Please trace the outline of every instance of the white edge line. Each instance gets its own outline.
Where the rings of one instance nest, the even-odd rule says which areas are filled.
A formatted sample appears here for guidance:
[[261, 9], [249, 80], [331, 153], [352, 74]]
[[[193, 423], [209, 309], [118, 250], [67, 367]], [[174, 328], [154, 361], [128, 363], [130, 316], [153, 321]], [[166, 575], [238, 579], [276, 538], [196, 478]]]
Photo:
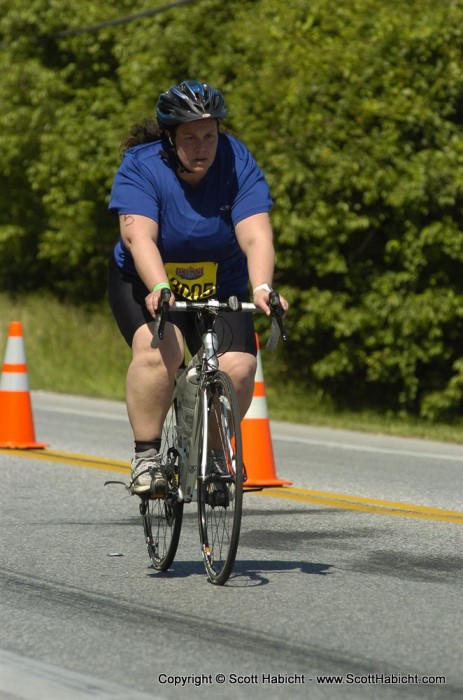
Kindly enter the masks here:
[[333, 442], [317, 440], [306, 438], [294, 438], [276, 434], [272, 434], [272, 438], [276, 441], [307, 444], [345, 450], [386, 454], [393, 454], [420, 458], [445, 460], [450, 461], [463, 462], [463, 456], [451, 455], [445, 455], [434, 453], [425, 453], [399, 449], [374, 447], [337, 442]]

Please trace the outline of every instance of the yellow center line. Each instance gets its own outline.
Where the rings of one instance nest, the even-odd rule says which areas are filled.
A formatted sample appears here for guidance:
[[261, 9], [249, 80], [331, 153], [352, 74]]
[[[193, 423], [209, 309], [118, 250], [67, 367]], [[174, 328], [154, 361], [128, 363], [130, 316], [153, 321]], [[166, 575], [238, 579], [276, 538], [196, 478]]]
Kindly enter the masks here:
[[274, 489], [266, 489], [260, 492], [255, 492], [257, 495], [308, 503], [348, 510], [411, 518], [433, 520], [463, 524], [463, 512], [442, 509], [431, 507], [399, 502], [383, 501], [350, 495], [313, 491], [309, 489], [293, 489], [289, 487]]
[[[296, 502], [309, 503], [341, 509], [380, 514], [384, 515], [433, 520], [463, 524], [463, 512], [407, 503], [384, 500], [366, 497], [285, 486], [276, 488], [265, 488], [261, 491], [249, 491], [259, 496], [290, 500]], [[66, 463], [71, 465], [123, 473], [130, 473], [130, 462], [49, 449], [0, 449], [0, 454], [4, 454], [48, 461]]]
[[48, 461], [65, 463], [77, 466], [120, 472], [130, 472], [130, 463], [118, 460], [54, 450], [45, 449], [41, 450], [31, 449], [24, 450], [18, 449], [0, 449], [0, 454], [5, 454]]

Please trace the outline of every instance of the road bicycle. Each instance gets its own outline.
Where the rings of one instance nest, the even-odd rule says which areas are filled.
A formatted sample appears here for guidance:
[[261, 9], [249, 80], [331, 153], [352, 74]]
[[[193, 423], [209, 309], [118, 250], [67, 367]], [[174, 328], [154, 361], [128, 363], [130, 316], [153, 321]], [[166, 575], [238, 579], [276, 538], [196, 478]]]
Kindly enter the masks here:
[[[242, 514], [243, 484], [246, 478], [242, 454], [241, 417], [234, 387], [229, 375], [219, 369], [217, 335], [215, 327], [218, 318], [227, 313], [255, 313], [260, 311], [254, 304], [241, 302], [234, 296], [224, 303], [216, 300], [196, 301], [177, 301], [169, 308], [169, 290], [163, 290], [160, 309], [156, 319], [153, 344], [158, 345], [162, 340], [169, 310], [196, 313], [203, 345], [186, 367], [178, 370], [170, 409], [163, 427], [161, 454], [167, 482], [167, 489], [160, 497], [155, 494], [141, 495], [140, 510], [149, 556], [155, 570], [164, 571], [169, 569], [176, 555], [182, 524], [184, 505], [196, 501], [201, 549], [206, 572], [211, 583], [222, 585], [228, 580], [234, 565], [239, 540]], [[274, 349], [280, 336], [286, 340], [278, 292], [270, 293], [270, 301], [272, 324], [267, 349]]]

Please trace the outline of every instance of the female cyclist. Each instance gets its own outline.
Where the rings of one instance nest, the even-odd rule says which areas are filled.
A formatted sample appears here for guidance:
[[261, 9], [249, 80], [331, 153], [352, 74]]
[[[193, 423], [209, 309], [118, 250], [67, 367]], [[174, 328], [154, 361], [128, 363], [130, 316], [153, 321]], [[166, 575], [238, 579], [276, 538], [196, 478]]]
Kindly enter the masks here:
[[[274, 247], [269, 214], [272, 202], [265, 178], [247, 148], [234, 137], [221, 132], [219, 123], [228, 115], [222, 93], [210, 85], [193, 80], [187, 80], [161, 93], [156, 106], [157, 125], [149, 120], [133, 129], [126, 143], [127, 149], [114, 179], [109, 209], [119, 217], [120, 236], [109, 262], [109, 302], [120, 330], [132, 350], [132, 359], [127, 373], [126, 394], [127, 410], [135, 441], [135, 455], [132, 461], [132, 492], [138, 494], [165, 489], [166, 482], [158, 456], [163, 423], [171, 402], [175, 374], [183, 360], [184, 338], [192, 355], [200, 348], [200, 342], [192, 315], [171, 312], [162, 343], [158, 349], [152, 347], [154, 321], [163, 288], [171, 289], [171, 303], [176, 298], [196, 299], [207, 298], [227, 299], [231, 294], [247, 301], [251, 289], [253, 302], [269, 315], [269, 299], [274, 269]], [[252, 315], [230, 314], [226, 324], [218, 324], [220, 368], [229, 374], [234, 384], [243, 417], [252, 401], [257, 352]], [[287, 311], [287, 302], [281, 297], [282, 310]]]

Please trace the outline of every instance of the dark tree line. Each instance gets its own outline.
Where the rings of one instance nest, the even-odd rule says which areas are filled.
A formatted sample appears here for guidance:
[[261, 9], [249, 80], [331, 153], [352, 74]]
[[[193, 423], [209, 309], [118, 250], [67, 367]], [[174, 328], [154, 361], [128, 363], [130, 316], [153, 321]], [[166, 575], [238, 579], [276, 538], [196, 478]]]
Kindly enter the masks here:
[[69, 31], [147, 10], [147, 2], [128, 0], [70, 3], [59, 0], [0, 0], [0, 140], [2, 156], [0, 191], [0, 283], [3, 289], [17, 293], [45, 288], [74, 301], [100, 300], [105, 294], [107, 256], [117, 234], [117, 224], [106, 212], [112, 178], [120, 158], [120, 143], [133, 123], [152, 114], [158, 92], [188, 76], [210, 81], [223, 90], [231, 111], [227, 126], [248, 145], [267, 175], [275, 201], [273, 218], [278, 254], [277, 284], [293, 303], [289, 320], [292, 341], [279, 360], [299, 381], [328, 392], [335, 400], [415, 413], [433, 420], [458, 416], [463, 404], [463, 56], [463, 3], [459, 0], [335, 0], [199, 0], [127, 23], [73, 35]]

